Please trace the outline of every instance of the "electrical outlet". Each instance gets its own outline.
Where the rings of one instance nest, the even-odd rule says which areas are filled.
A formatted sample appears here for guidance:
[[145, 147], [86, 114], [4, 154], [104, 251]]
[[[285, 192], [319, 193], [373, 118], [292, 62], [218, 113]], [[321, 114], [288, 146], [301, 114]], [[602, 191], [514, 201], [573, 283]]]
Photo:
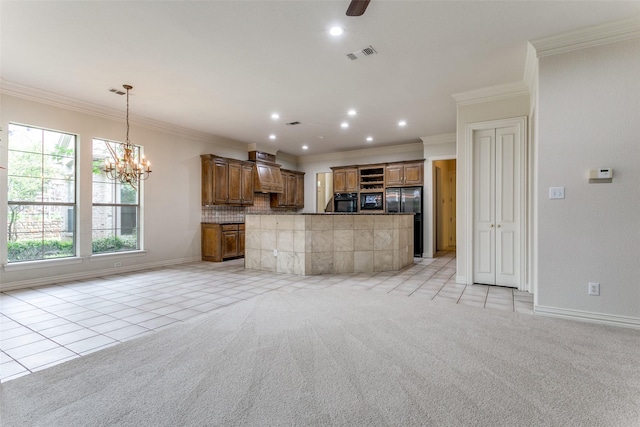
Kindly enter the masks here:
[[115, 262], [114, 265], [114, 267], [120, 267], [122, 266], [122, 262]]
[[277, 255], [277, 249], [274, 249], [273, 252], [273, 256], [277, 257], [278, 253]]
[[600, 294], [600, 284], [595, 282], [589, 282], [588, 285], [588, 295], [599, 296]]

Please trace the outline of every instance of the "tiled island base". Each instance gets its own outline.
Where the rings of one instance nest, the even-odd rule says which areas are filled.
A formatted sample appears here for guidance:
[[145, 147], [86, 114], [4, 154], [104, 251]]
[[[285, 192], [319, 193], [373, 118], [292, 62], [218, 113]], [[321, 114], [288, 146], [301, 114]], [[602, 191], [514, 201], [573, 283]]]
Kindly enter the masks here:
[[265, 271], [304, 275], [312, 275], [338, 273], [355, 273], [399, 270], [413, 263], [413, 214], [294, 214], [270, 215], [248, 214], [245, 218], [245, 268]]

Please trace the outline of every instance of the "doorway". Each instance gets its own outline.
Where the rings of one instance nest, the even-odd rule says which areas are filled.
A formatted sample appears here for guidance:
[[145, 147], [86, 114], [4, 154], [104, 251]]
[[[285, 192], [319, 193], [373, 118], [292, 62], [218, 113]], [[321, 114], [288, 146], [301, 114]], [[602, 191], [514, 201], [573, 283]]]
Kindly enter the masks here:
[[433, 202], [434, 214], [434, 245], [436, 252], [441, 251], [455, 251], [456, 247], [456, 159], [448, 159], [446, 160], [437, 160], [433, 161], [434, 184], [434, 198]]
[[333, 198], [333, 172], [316, 173], [316, 196], [316, 213], [332, 212]]

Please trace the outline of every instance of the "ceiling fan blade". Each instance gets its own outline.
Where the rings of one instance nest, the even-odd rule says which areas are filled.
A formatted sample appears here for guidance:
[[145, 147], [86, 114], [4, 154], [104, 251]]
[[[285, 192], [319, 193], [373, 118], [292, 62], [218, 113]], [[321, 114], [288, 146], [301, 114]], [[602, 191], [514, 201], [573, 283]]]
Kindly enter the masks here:
[[347, 10], [346, 15], [349, 16], [362, 16], [365, 11], [370, 1], [371, 0], [352, 0]]

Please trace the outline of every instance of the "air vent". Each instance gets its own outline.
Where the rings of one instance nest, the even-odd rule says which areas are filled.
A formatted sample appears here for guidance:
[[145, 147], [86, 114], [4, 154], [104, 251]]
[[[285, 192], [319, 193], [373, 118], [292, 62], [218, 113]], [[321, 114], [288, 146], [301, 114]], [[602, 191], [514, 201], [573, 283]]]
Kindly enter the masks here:
[[123, 91], [115, 88], [110, 88], [109, 91], [110, 92], [114, 93], [118, 95], [124, 95], [127, 93]]
[[371, 45], [361, 50], [349, 53], [346, 55], [349, 59], [354, 60], [358, 59], [365, 56], [369, 56], [377, 53], [377, 52]]
[[284, 123], [288, 126], [292, 126], [299, 125], [302, 123], [298, 121], [292, 121], [294, 122]]

